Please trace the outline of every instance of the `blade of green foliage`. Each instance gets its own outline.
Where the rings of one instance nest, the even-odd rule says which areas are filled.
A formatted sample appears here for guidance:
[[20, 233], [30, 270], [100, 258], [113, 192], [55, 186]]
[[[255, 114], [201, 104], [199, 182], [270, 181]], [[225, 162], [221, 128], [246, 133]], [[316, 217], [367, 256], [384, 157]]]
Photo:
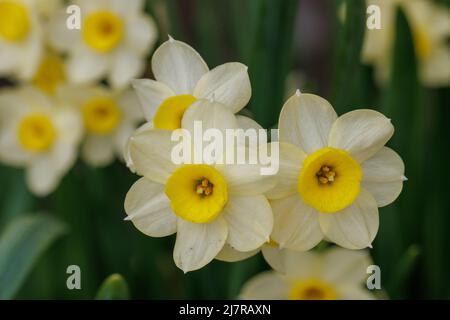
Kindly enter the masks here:
[[21, 285], [39, 257], [52, 243], [57, 238], [65, 231], [65, 225], [54, 218], [46, 214], [39, 213], [25, 216], [14, 219], [5, 229], [0, 238], [0, 299], [12, 299]]

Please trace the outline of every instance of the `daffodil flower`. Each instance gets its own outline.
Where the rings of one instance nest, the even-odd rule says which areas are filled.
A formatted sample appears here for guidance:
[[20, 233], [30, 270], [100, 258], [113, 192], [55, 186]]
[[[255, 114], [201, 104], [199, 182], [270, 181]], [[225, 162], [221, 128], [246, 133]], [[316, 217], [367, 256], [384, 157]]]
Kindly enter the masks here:
[[299, 252], [288, 250], [273, 249], [271, 253], [266, 255], [266, 259], [275, 271], [268, 271], [258, 274], [245, 283], [239, 297], [243, 299], [260, 300], [369, 300], [375, 298], [361, 285], [367, 278], [366, 270], [372, 263], [370, 258], [366, 251], [354, 251], [335, 247], [327, 250], [322, 253], [311, 252]]
[[198, 52], [185, 43], [170, 38], [155, 51], [151, 62], [153, 73], [157, 80], [146, 79], [134, 80], [133, 85], [139, 97], [147, 122], [153, 122], [153, 128], [171, 130], [180, 128], [183, 116], [187, 109], [198, 99], [212, 99], [225, 105], [235, 113], [242, 109], [248, 102], [251, 96], [251, 87], [246, 66], [238, 62], [225, 63], [209, 71], [209, 68]]
[[132, 79], [138, 76], [145, 70], [145, 59], [157, 37], [156, 27], [152, 18], [144, 13], [144, 0], [111, 0], [101, 1], [79, 0], [73, 2], [81, 9], [81, 29], [67, 29], [66, 22], [68, 16], [66, 12], [62, 11], [52, 16], [48, 25], [49, 41], [52, 47], [68, 54], [66, 69], [68, 80], [74, 84], [90, 84], [107, 77], [109, 84], [115, 88], [122, 88], [129, 84]]
[[34, 73], [38, 65], [42, 52], [42, 45], [43, 41], [42, 28], [37, 13], [36, 2], [31, 0], [0, 0], [0, 76], [10, 76], [22, 80], [29, 80]]
[[298, 91], [284, 105], [279, 118], [280, 168], [277, 178], [277, 186], [267, 194], [273, 208], [275, 221], [272, 237], [281, 247], [299, 250], [309, 250], [324, 239], [350, 249], [359, 249], [370, 247], [379, 227], [378, 207], [386, 206], [395, 200], [401, 192], [404, 179], [404, 165], [402, 160], [393, 150], [384, 146], [394, 133], [394, 128], [390, 120], [375, 110], [357, 110], [346, 113], [338, 118], [332, 106], [323, 98], [310, 94], [302, 94]]
[[57, 97], [79, 110], [84, 125], [85, 137], [83, 140], [81, 151], [81, 157], [86, 163], [92, 166], [105, 166], [111, 163], [115, 156], [123, 161], [123, 156], [125, 147], [129, 138], [137, 127], [143, 120], [143, 116], [139, 107], [139, 103], [133, 90], [117, 91], [109, 89], [103, 86], [84, 87], [62, 86], [58, 91]]
[[437, 4], [433, 1], [423, 0], [367, 0], [367, 5], [376, 5], [380, 7], [381, 15], [381, 29], [366, 30], [362, 54], [362, 60], [366, 63], [375, 65], [376, 76], [378, 81], [383, 84], [388, 80], [395, 33], [395, 15], [397, 7], [401, 7], [404, 11], [408, 19], [410, 25], [419, 66], [419, 78], [424, 85], [431, 87], [448, 86], [450, 83], [450, 46], [448, 42], [450, 35], [450, 11], [447, 7]]
[[[185, 43], [170, 38], [155, 51], [151, 62], [153, 73], [157, 80], [145, 79], [133, 80], [132, 84], [139, 98], [140, 104], [147, 122], [139, 131], [151, 128], [173, 130], [180, 128], [186, 110], [196, 101], [200, 99], [212, 99], [227, 106], [234, 113], [240, 111], [248, 102], [251, 96], [251, 86], [246, 66], [238, 62], [225, 63], [210, 70], [198, 52]], [[237, 120], [241, 128], [261, 128], [255, 121], [247, 117], [238, 115]], [[127, 166], [134, 171], [132, 160], [127, 157]]]
[[[176, 144], [171, 138], [172, 130], [151, 129], [136, 133], [130, 140], [130, 154], [137, 171], [144, 176], [132, 186], [125, 199], [125, 210], [128, 215], [127, 220], [131, 220], [140, 231], [152, 237], [161, 237], [170, 235], [176, 232], [176, 242], [173, 255], [176, 265], [185, 272], [198, 269], [209, 263], [227, 243], [243, 253], [258, 248], [269, 239], [273, 224], [273, 218], [271, 208], [263, 193], [273, 187], [273, 180], [271, 176], [262, 176], [259, 170], [261, 166], [246, 164], [227, 165], [215, 163], [195, 162], [177, 165], [172, 161], [171, 153]], [[198, 100], [186, 111], [182, 120], [182, 127], [192, 132], [192, 124], [196, 121], [201, 121], [205, 130], [211, 128], [222, 130], [238, 127], [238, 122], [231, 109], [221, 103], [204, 100]]]
[[60, 180], [71, 167], [76, 160], [78, 143], [81, 137], [82, 129], [81, 121], [76, 112], [70, 108], [57, 103], [37, 90], [30, 87], [26, 87], [15, 91], [2, 93], [0, 97], [0, 161], [13, 166], [26, 167], [26, 181], [31, 191], [38, 196], [44, 196], [52, 192], [57, 186]]

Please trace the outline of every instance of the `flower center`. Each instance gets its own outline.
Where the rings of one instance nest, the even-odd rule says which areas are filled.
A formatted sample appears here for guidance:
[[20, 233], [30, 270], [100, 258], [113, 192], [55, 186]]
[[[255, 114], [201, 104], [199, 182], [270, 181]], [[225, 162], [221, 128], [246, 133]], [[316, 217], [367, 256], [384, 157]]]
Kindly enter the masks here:
[[46, 93], [52, 95], [55, 93], [57, 86], [65, 80], [65, 77], [63, 63], [61, 58], [55, 55], [49, 55], [42, 60], [40, 65], [33, 79], [33, 84], [40, 89]]
[[362, 170], [359, 164], [352, 158], [347, 151], [326, 147], [319, 150], [309, 155], [305, 160], [299, 174], [298, 181], [298, 191], [304, 202], [320, 212], [327, 213], [333, 213], [341, 210], [353, 203], [360, 191], [360, 184], [362, 177]]
[[97, 11], [87, 16], [83, 24], [82, 31], [82, 36], [86, 44], [95, 50], [101, 53], [105, 53], [115, 48], [123, 38], [124, 28], [122, 19], [112, 12], [106, 11]]
[[198, 195], [199, 194], [201, 196], [208, 196], [212, 195], [214, 185], [207, 179], [205, 178], [201, 178], [203, 179], [198, 180], [197, 184], [195, 185], [195, 189]]
[[89, 100], [82, 108], [82, 112], [84, 120], [85, 125], [87, 129], [90, 133], [99, 134], [107, 134], [113, 131], [118, 125], [121, 119], [122, 115], [120, 109], [116, 103], [112, 100], [108, 98], [104, 97], [99, 97]]
[[5, 0], [0, 2], [0, 36], [8, 41], [12, 42], [16, 42], [24, 39], [28, 33], [30, 29], [30, 22], [27, 9], [25, 6], [14, 1]]
[[333, 168], [326, 165], [325, 165], [321, 167], [321, 168], [316, 174], [318, 181], [321, 184], [331, 184], [334, 180], [336, 176], [336, 173]]
[[162, 103], [155, 114], [153, 121], [154, 127], [157, 129], [173, 130], [181, 128], [181, 124], [184, 113], [190, 105], [196, 101], [196, 97], [186, 94], [182, 94], [184, 95], [179, 95], [168, 98], [164, 101]]
[[413, 30], [413, 37], [416, 53], [419, 59], [426, 59], [431, 54], [432, 46], [430, 39], [426, 32], [423, 28], [417, 27]]
[[314, 279], [309, 279], [302, 281], [296, 282], [292, 288], [288, 296], [289, 300], [336, 300], [337, 296], [336, 291], [328, 284], [320, 280]]
[[165, 192], [170, 201], [171, 208], [177, 216], [191, 222], [198, 223], [206, 223], [212, 221], [220, 213], [227, 202], [228, 198], [227, 185], [225, 180], [218, 170], [211, 166], [200, 164], [183, 165], [175, 170], [169, 178], [165, 188]]
[[19, 141], [23, 148], [29, 151], [39, 153], [48, 150], [53, 144], [55, 140], [56, 135], [56, 131], [49, 117], [45, 115], [39, 114], [33, 114], [27, 116], [22, 119], [18, 127], [18, 132], [17, 132]]

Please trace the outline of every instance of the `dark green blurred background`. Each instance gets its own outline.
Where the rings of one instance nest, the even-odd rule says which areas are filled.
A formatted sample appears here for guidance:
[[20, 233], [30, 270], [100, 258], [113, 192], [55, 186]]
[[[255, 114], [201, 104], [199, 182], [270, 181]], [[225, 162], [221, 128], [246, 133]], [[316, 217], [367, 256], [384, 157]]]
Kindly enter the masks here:
[[[375, 108], [391, 118], [396, 130], [393, 138], [389, 143], [404, 159], [408, 179], [400, 196], [394, 204], [380, 210], [380, 228], [371, 252], [376, 264], [380, 265], [382, 285], [390, 298], [450, 298], [450, 207], [449, 203], [450, 159], [450, 109], [450, 88], [430, 89], [423, 88], [417, 78], [417, 66], [408, 22], [401, 10], [397, 13], [395, 42], [390, 81], [383, 89], [375, 85], [372, 67], [362, 65], [359, 58], [365, 30], [366, 8], [363, 0], [347, 0], [347, 20], [342, 24], [337, 15], [341, 1], [295, 0], [232, 0], [222, 1], [200, 0], [151, 0], [146, 7], [157, 21], [160, 31], [160, 42], [165, 41], [168, 34], [191, 45], [198, 50], [210, 67], [229, 61], [239, 61], [248, 65], [253, 89], [251, 104], [244, 111], [267, 128], [275, 127], [279, 112], [287, 95], [292, 95], [296, 86], [303, 92], [315, 93], [328, 99], [340, 114], [357, 108]], [[62, 222], [66, 231], [54, 241], [50, 241], [24, 281], [15, 298], [54, 299], [93, 298], [104, 279], [115, 272], [121, 274], [128, 283], [132, 298], [236, 298], [243, 282], [256, 273], [269, 267], [259, 255], [242, 262], [232, 264], [215, 261], [201, 270], [185, 274], [173, 264], [172, 251], [175, 238], [151, 238], [142, 234], [129, 222], [124, 221], [123, 203], [126, 192], [137, 178], [121, 162], [102, 169], [93, 169], [79, 162], [63, 180], [59, 188], [49, 197], [42, 199], [34, 198], [26, 188], [22, 171], [0, 166], [0, 233], [16, 218], [27, 213], [40, 215], [45, 212], [59, 220], [55, 236], [61, 229]], [[67, 290], [66, 285], [66, 267], [73, 264], [81, 266], [82, 290]], [[51, 235], [44, 225], [40, 231]], [[448, 5], [450, 1], [438, 1]]]

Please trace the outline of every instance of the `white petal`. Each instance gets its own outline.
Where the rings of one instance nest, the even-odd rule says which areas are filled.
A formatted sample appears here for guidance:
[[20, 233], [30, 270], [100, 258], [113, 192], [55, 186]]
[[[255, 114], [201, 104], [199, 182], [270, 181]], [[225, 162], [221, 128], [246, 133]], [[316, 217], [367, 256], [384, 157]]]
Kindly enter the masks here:
[[218, 102], [212, 102], [208, 100], [197, 100], [187, 109], [183, 116], [182, 123], [182, 128], [189, 130], [190, 132], [194, 132], [194, 121], [201, 121], [202, 129], [204, 131], [211, 128], [221, 130], [225, 135], [225, 129], [234, 129], [239, 127], [235, 116], [228, 107]]
[[228, 236], [227, 243], [237, 250], [242, 251], [248, 251], [255, 250], [268, 241], [273, 227], [273, 219], [272, 210], [267, 200], [264, 196], [254, 196], [250, 197], [233, 197], [229, 199], [223, 211], [223, 216], [228, 224]]
[[[125, 42], [128, 47], [139, 55], [142, 56], [148, 53], [155, 42], [157, 37], [157, 33], [156, 26], [154, 20], [150, 16], [144, 15], [138, 15], [127, 21], [125, 40]], [[123, 0], [120, 1], [124, 2]]]
[[131, 158], [131, 151], [130, 146], [131, 140], [131, 136], [138, 133], [153, 129], [153, 123], [151, 122], [147, 122], [142, 125], [136, 129], [134, 133], [128, 138], [125, 144], [123, 152], [123, 158], [126, 163], [126, 165], [130, 170], [131, 172], [136, 173], [136, 169], [134, 165], [133, 161]]
[[360, 194], [353, 204], [341, 211], [336, 213], [321, 213], [319, 220], [322, 231], [329, 240], [347, 249], [363, 249], [371, 246], [379, 227], [379, 218], [377, 204], [375, 200], [368, 191], [361, 189]]
[[320, 256], [316, 253], [311, 251], [306, 252], [302, 252], [285, 249], [282, 249], [268, 245], [265, 245], [262, 250], [263, 255], [266, 261], [274, 270], [291, 278], [295, 278], [298, 280], [312, 278], [320, 278], [321, 270], [322, 269]]
[[44, 48], [43, 43], [43, 37], [41, 32], [33, 32], [26, 44], [21, 50], [23, 50], [23, 56], [20, 63], [20, 67], [18, 77], [21, 80], [30, 80], [35, 74], [41, 60]]
[[26, 171], [26, 181], [29, 187], [33, 194], [37, 196], [45, 196], [49, 194], [55, 190], [60, 180], [61, 176], [59, 172], [53, 168], [53, 164], [48, 157], [42, 156], [35, 159], [30, 167]]
[[14, 72], [20, 60], [20, 55], [17, 48], [9, 46], [8, 44], [2, 43], [0, 40], [0, 74], [3, 75], [8, 75]]
[[366, 272], [368, 266], [373, 264], [367, 251], [365, 250], [349, 250], [337, 247], [334, 247], [327, 250], [323, 256], [323, 268], [322, 275], [323, 279], [335, 284], [339, 283], [351, 285], [358, 285], [362, 283], [367, 279], [368, 275]]
[[46, 32], [49, 43], [53, 48], [59, 51], [69, 51], [73, 46], [78, 44], [81, 40], [81, 34], [80, 30], [76, 29], [67, 29], [66, 24], [68, 17], [65, 8], [60, 10], [59, 10], [50, 16], [50, 19], [47, 25]]
[[368, 289], [361, 286], [344, 285], [337, 288], [338, 293], [339, 297], [338, 296], [339, 300], [374, 300], [376, 296], [372, 295]]
[[289, 143], [279, 143], [279, 170], [276, 176], [276, 184], [273, 189], [266, 192], [266, 196], [270, 199], [278, 199], [290, 196], [297, 192], [298, 177], [304, 158], [305, 160], [306, 154], [301, 149]]
[[329, 146], [346, 150], [360, 163], [366, 160], [376, 154], [392, 136], [394, 132], [394, 128], [390, 120], [377, 111], [364, 109], [349, 112], [343, 115], [336, 120], [331, 129], [329, 136]]
[[208, 71], [208, 67], [199, 54], [191, 47], [185, 43], [171, 39], [162, 44], [155, 52], [152, 59], [152, 69], [156, 80], [163, 82], [169, 86], [174, 91], [178, 94], [192, 94], [199, 79]]
[[118, 105], [122, 111], [123, 121], [135, 124], [139, 122], [143, 122], [144, 118], [143, 113], [141, 109], [139, 100], [135, 90], [129, 89], [123, 92], [118, 96], [117, 101]]
[[32, 157], [30, 153], [24, 150], [21, 146], [17, 136], [17, 123], [10, 123], [12, 124], [7, 124], [3, 127], [1, 127], [0, 136], [0, 160], [4, 163], [11, 166], [22, 166], [26, 164]]
[[171, 157], [172, 148], [177, 144], [171, 141], [172, 132], [163, 130], [145, 130], [137, 133], [130, 138], [130, 157], [138, 173], [145, 176], [148, 179], [156, 182], [165, 183], [169, 177], [171, 173], [175, 170], [176, 166]]
[[383, 147], [372, 157], [367, 160], [362, 164], [363, 174], [363, 181], [380, 182], [395, 181], [402, 180], [404, 176], [405, 167], [403, 162], [400, 156], [396, 152], [391, 149], [387, 147]]
[[145, 178], [141, 178], [132, 185], [126, 196], [124, 207], [128, 216], [127, 219], [132, 221], [136, 228], [146, 235], [154, 237], [162, 237], [170, 235], [176, 232], [177, 217], [171, 210], [169, 200], [164, 192], [164, 185], [153, 182]]
[[90, 135], [86, 137], [86, 138], [84, 143], [82, 147], [81, 154], [84, 161], [88, 164], [95, 167], [105, 166], [111, 163], [114, 159], [114, 147], [112, 137], [108, 135], [107, 136], [97, 135]]
[[371, 194], [375, 199], [378, 207], [383, 207], [388, 205], [395, 201], [401, 193], [403, 186], [403, 180], [398, 180], [396, 181], [378, 182], [366, 181], [362, 181], [361, 186], [371, 193]]
[[128, 151], [126, 150], [129, 139], [133, 134], [135, 130], [135, 126], [133, 124], [129, 123], [124, 123], [116, 130], [114, 138], [114, 146], [117, 156], [122, 160], [124, 160], [124, 154], [128, 154]]
[[276, 182], [274, 175], [262, 175], [261, 172], [262, 166], [258, 164], [223, 164], [215, 166], [225, 178], [227, 182], [229, 195], [242, 196], [249, 196], [262, 194], [273, 188]]
[[226, 262], [235, 262], [239, 261], [244, 260], [258, 253], [260, 250], [259, 248], [251, 251], [243, 252], [237, 250], [227, 243], [226, 242], [224, 246], [222, 249], [215, 258], [215, 259]]
[[316, 210], [306, 205], [300, 198], [298, 194], [295, 194], [287, 198], [271, 201], [274, 217], [274, 228], [271, 236], [273, 240], [277, 242], [281, 248], [287, 248], [295, 250], [304, 251], [309, 250], [317, 245], [323, 238], [319, 223], [319, 215]]
[[52, 167], [54, 171], [58, 172], [58, 174], [63, 175], [72, 167], [76, 160], [77, 154], [77, 149], [75, 145], [59, 140], [52, 149], [50, 155], [50, 159], [48, 160], [52, 162]]
[[130, 84], [131, 80], [139, 76], [143, 73], [145, 65], [142, 58], [134, 52], [130, 50], [120, 49], [115, 52], [114, 58], [112, 60], [112, 69], [109, 75], [108, 79], [110, 83], [113, 88], [123, 88], [129, 84]]
[[80, 46], [69, 58], [66, 65], [66, 69], [67, 75], [70, 81], [75, 84], [80, 84], [89, 83], [100, 80], [101, 78], [105, 76], [109, 66], [109, 57], [98, 54], [90, 50], [84, 46]]
[[106, 2], [105, 6], [110, 6], [111, 10], [113, 10], [118, 13], [126, 16], [130, 16], [135, 17], [136, 14], [144, 10], [144, 6], [145, 4], [144, 0], [129, 0], [125, 1], [121, 0], [108, 0], [110, 1]]
[[247, 66], [240, 63], [233, 62], [221, 65], [204, 74], [198, 82], [194, 91], [194, 96], [200, 98], [213, 99], [224, 104], [231, 109], [235, 113], [242, 109], [249, 102], [251, 95], [251, 86]]
[[185, 272], [196, 270], [202, 268], [214, 259], [216, 255], [220, 252], [224, 245], [228, 234], [227, 224], [223, 218], [219, 217], [209, 223], [198, 224], [189, 222], [182, 219], [178, 219], [177, 228], [177, 234], [173, 257], [176, 265]]
[[131, 81], [134, 88], [139, 99], [140, 105], [144, 115], [147, 121], [152, 121], [155, 113], [164, 100], [170, 97], [175, 96], [175, 93], [167, 86], [163, 83], [148, 79], [140, 79]]
[[288, 300], [289, 289], [287, 283], [278, 275], [272, 271], [266, 271], [255, 276], [245, 283], [240, 294], [240, 298], [244, 300]]
[[327, 146], [329, 131], [337, 117], [336, 113], [328, 101], [318, 96], [310, 94], [294, 94], [284, 105], [280, 114], [279, 125], [279, 129], [280, 141], [294, 144], [309, 154], [319, 149]]
[[69, 108], [60, 107], [57, 111], [53, 113], [53, 120], [56, 127], [58, 131], [58, 138], [65, 142], [65, 143], [74, 145], [78, 144], [82, 136], [83, 130], [83, 125], [80, 113], [73, 109]]
[[374, 197], [379, 207], [385, 206], [393, 202], [398, 197], [402, 190], [404, 178], [404, 163], [398, 154], [390, 148], [384, 147], [372, 157], [367, 160], [362, 164], [363, 172], [363, 176], [362, 187], [369, 191]]
[[264, 128], [260, 125], [254, 120], [246, 116], [241, 115], [237, 115], [236, 117], [238, 124], [239, 128], [241, 128], [245, 130], [250, 129], [252, 129], [259, 130]]

